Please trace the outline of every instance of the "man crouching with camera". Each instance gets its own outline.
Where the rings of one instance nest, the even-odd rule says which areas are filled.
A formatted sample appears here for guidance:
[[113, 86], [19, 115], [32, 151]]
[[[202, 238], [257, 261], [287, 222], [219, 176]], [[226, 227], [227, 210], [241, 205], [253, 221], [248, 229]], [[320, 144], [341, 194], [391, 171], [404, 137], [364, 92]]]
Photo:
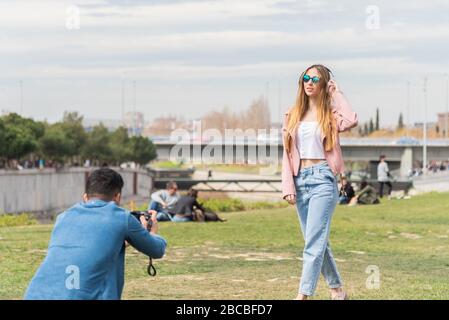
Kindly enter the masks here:
[[51, 237], [46, 258], [38, 269], [25, 294], [25, 299], [78, 299], [120, 299], [124, 284], [125, 242], [151, 258], [160, 258], [165, 254], [166, 242], [162, 237], [157, 235], [158, 227], [155, 213], [150, 217], [151, 231], [146, 230], [148, 222], [143, 214], [139, 216], [140, 221], [124, 209], [120, 208], [121, 191], [124, 184], [122, 177], [112, 169], [103, 168], [94, 171], [88, 176], [83, 201], [70, 208], [58, 216]]

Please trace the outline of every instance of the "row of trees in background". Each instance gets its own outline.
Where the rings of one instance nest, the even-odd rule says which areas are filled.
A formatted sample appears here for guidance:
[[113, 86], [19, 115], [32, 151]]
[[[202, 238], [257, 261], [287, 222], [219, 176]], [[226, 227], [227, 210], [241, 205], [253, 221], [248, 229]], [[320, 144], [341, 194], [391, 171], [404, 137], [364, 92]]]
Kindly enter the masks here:
[[227, 107], [223, 108], [222, 111], [211, 111], [202, 117], [202, 123], [203, 129], [208, 129], [210, 128], [217, 129], [224, 134], [225, 129], [240, 129], [244, 130], [249, 129], [269, 129], [271, 126], [270, 110], [266, 98], [261, 97], [258, 99], [253, 101], [247, 109], [239, 112], [233, 112]]
[[[376, 131], [380, 131], [380, 121], [379, 108], [376, 108], [375, 120], [373, 122], [373, 118], [372, 118], [367, 122], [363, 123], [358, 126], [358, 132], [360, 136], [367, 136]], [[405, 126], [402, 111], [399, 115], [398, 122], [396, 128], [398, 130], [403, 129]]]
[[[266, 98], [260, 97], [252, 102], [247, 108], [236, 112], [232, 111], [229, 107], [225, 107], [220, 110], [213, 110], [208, 112], [203, 116], [196, 120], [201, 120], [202, 130], [211, 129], [216, 129], [223, 133], [225, 132], [225, 129], [240, 129], [244, 130], [249, 129], [268, 129], [271, 127], [270, 112]], [[192, 121], [180, 115], [169, 115], [156, 118], [144, 130], [144, 134], [150, 136], [169, 136], [174, 129], [180, 129], [193, 130]]]
[[112, 165], [118, 165], [124, 162], [133, 162], [143, 165], [156, 158], [156, 150], [154, 144], [149, 139], [139, 136], [130, 137], [126, 128], [121, 127], [110, 133], [102, 124], [94, 127], [91, 132], [86, 132], [82, 125], [83, 117], [75, 112], [65, 112], [62, 121], [52, 124], [32, 120], [13, 113], [0, 117], [0, 159], [8, 166], [12, 160], [22, 160], [26, 158], [42, 158], [64, 164], [82, 163], [87, 159], [91, 161], [92, 165], [99, 165], [105, 163]]
[[380, 121], [379, 108], [376, 108], [376, 113], [374, 122], [372, 118], [371, 117], [369, 121], [362, 124], [359, 124], [358, 128], [358, 132], [360, 136], [367, 136], [375, 131], [378, 131], [380, 128]]

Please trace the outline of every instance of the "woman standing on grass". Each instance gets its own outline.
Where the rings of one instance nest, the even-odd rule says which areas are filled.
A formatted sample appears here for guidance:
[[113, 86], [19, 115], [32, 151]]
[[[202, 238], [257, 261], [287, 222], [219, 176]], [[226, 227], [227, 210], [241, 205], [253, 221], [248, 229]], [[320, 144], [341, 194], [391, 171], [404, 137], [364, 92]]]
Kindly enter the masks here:
[[340, 276], [328, 242], [331, 220], [336, 205], [338, 201], [338, 191], [336, 175], [344, 172], [344, 165], [339, 140], [339, 133], [357, 126], [357, 115], [353, 111], [334, 80], [331, 79], [331, 71], [323, 65], [312, 65], [303, 72], [299, 80], [299, 87], [295, 105], [285, 113], [283, 128], [283, 139], [284, 147], [282, 167], [282, 188], [283, 198], [296, 206], [305, 243], [303, 254], [303, 266], [298, 295], [295, 299], [304, 300], [313, 295], [321, 272], [325, 278], [331, 291], [331, 298], [337, 300], [348, 299], [342, 288], [342, 281]]

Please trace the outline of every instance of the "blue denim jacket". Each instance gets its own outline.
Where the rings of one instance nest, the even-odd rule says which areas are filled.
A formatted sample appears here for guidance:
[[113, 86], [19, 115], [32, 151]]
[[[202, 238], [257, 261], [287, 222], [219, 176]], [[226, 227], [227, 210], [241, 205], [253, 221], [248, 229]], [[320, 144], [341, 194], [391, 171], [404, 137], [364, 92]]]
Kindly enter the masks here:
[[120, 299], [124, 284], [124, 278], [125, 240], [142, 253], [154, 258], [160, 258], [165, 254], [166, 242], [161, 236], [152, 235], [132, 216], [113, 202], [107, 202], [99, 200], [92, 200], [86, 203], [79, 203], [58, 216], [52, 233], [46, 258], [38, 269], [25, 294], [25, 299]]

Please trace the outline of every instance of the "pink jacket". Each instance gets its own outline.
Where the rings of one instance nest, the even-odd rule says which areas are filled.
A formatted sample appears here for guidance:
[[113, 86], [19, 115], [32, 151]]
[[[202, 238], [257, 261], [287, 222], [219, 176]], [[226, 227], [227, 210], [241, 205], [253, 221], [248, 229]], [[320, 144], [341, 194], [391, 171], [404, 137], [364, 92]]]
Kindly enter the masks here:
[[[287, 153], [284, 145], [282, 168], [282, 197], [284, 198], [288, 195], [296, 195], [296, 191], [293, 176], [297, 176], [300, 168], [300, 159], [299, 152], [296, 145], [297, 133], [298, 126], [296, 126], [294, 132], [292, 132], [292, 145], [291, 152]], [[356, 126], [358, 121], [357, 114], [353, 111], [344, 95], [339, 90], [333, 94], [331, 104], [333, 108], [333, 112], [338, 132], [342, 132]], [[332, 171], [336, 174], [343, 173], [345, 169], [338, 134], [335, 146], [330, 152], [325, 151], [325, 157]], [[282, 129], [284, 138], [287, 132], [287, 121], [290, 110], [285, 113], [283, 127]], [[324, 135], [322, 132], [322, 140], [324, 143]]]

